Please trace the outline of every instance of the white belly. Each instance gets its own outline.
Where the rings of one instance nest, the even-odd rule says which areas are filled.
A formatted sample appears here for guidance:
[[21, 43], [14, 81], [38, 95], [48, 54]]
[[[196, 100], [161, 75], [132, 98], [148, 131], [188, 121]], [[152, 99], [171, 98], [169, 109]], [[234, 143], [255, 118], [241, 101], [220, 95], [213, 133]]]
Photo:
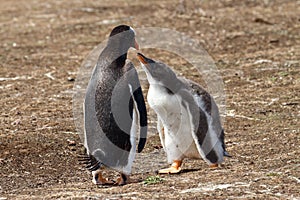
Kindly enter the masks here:
[[192, 135], [192, 129], [190, 116], [187, 110], [187, 106], [183, 106], [181, 97], [175, 94], [169, 94], [163, 90], [165, 89], [158, 86], [150, 86], [147, 98], [150, 106], [157, 114], [161, 121], [164, 128], [164, 134], [163, 138], [160, 138], [162, 142], [168, 157], [168, 162], [172, 162], [174, 160], [181, 160], [186, 157], [193, 158], [200, 158], [200, 154], [199, 154]]

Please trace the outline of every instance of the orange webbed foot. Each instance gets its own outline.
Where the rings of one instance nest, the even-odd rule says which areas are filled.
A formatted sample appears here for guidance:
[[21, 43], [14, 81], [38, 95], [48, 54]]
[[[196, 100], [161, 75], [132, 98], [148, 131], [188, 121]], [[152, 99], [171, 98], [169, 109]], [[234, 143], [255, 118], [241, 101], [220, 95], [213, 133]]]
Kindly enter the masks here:
[[115, 185], [117, 185], [121, 186], [127, 184], [129, 179], [129, 176], [125, 175], [126, 174], [121, 173], [116, 182]]
[[105, 178], [104, 179], [100, 171], [101, 170], [97, 170], [92, 172], [93, 178], [92, 182], [96, 185], [110, 185], [114, 184], [114, 182], [109, 180]]
[[214, 169], [218, 168], [218, 164], [216, 163], [214, 163], [209, 166], [210, 169]]
[[158, 173], [163, 174], [176, 174], [180, 172], [181, 171], [181, 167], [180, 167], [182, 163], [182, 161], [176, 160], [178, 161], [174, 161], [172, 165], [171, 166], [171, 167], [164, 169], [159, 170]]

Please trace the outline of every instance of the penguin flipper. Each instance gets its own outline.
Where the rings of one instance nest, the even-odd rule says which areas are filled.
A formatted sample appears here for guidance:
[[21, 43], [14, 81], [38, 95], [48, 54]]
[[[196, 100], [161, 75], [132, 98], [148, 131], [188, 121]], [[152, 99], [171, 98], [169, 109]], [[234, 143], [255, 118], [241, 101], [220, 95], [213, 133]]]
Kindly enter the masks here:
[[146, 143], [147, 135], [147, 114], [146, 107], [144, 99], [141, 88], [140, 86], [138, 89], [134, 91], [133, 96], [134, 96], [134, 100], [136, 101], [139, 114], [140, 135], [139, 140], [138, 149], [138, 153], [140, 153], [143, 149]]
[[137, 72], [132, 62], [128, 60], [124, 68], [125, 72], [126, 70], [126, 75], [128, 79], [128, 83], [131, 85], [131, 89], [135, 90], [130, 92], [132, 92], [133, 100], [134, 100], [137, 107], [138, 116], [139, 120], [140, 132], [138, 148], [138, 153], [140, 153], [143, 149], [146, 143], [147, 133], [147, 112], [145, 103], [144, 98], [140, 84]]

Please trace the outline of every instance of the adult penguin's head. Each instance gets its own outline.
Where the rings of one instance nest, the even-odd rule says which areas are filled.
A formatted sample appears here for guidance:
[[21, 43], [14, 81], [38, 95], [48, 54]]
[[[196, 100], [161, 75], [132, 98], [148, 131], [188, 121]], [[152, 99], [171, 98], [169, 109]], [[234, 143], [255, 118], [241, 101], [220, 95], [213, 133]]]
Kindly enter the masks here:
[[136, 41], [135, 36], [136, 34], [133, 28], [127, 25], [119, 25], [112, 30], [109, 37], [109, 43], [118, 44], [123, 44], [124, 47], [130, 49], [128, 48], [132, 47], [138, 50], [139, 48], [139, 46], [137, 42]]

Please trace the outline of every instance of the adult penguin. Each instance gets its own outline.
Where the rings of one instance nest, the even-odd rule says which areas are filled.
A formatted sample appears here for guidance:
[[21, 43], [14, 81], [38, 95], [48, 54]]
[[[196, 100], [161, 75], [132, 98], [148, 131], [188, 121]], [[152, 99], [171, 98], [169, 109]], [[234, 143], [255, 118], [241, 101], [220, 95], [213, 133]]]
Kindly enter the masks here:
[[[84, 104], [84, 145], [88, 154], [83, 159], [89, 170], [92, 171], [93, 178], [92, 182], [99, 185], [110, 184], [116, 184], [121, 185], [125, 184], [131, 171], [132, 164], [136, 153], [136, 142], [138, 133], [140, 131], [138, 147], [138, 152], [142, 151], [146, 143], [147, 127], [147, 116], [145, 103], [137, 73], [132, 63], [127, 60], [127, 53], [130, 47], [137, 49], [139, 48], [135, 38], [135, 31], [129, 26], [125, 25], [121, 25], [114, 28], [111, 32], [106, 46], [99, 56], [96, 66], [93, 72], [87, 88]], [[116, 170], [120, 172], [120, 176], [115, 182], [103, 177], [101, 172], [104, 168], [108, 168]]]
[[142, 54], [138, 52], [137, 57], [141, 63], [150, 85], [147, 97], [149, 105], [156, 113], [158, 118], [157, 127], [162, 145], [167, 155], [168, 161], [172, 165], [168, 168], [159, 170], [159, 173], [179, 173], [181, 170], [181, 165], [184, 158], [193, 158], [198, 159], [202, 157], [211, 167], [217, 167], [223, 160], [224, 155], [229, 156], [225, 149], [224, 138], [224, 132], [220, 120], [218, 108], [212, 97], [198, 84], [190, 80], [178, 77], [168, 66], [163, 63], [155, 61], [146, 57]]

